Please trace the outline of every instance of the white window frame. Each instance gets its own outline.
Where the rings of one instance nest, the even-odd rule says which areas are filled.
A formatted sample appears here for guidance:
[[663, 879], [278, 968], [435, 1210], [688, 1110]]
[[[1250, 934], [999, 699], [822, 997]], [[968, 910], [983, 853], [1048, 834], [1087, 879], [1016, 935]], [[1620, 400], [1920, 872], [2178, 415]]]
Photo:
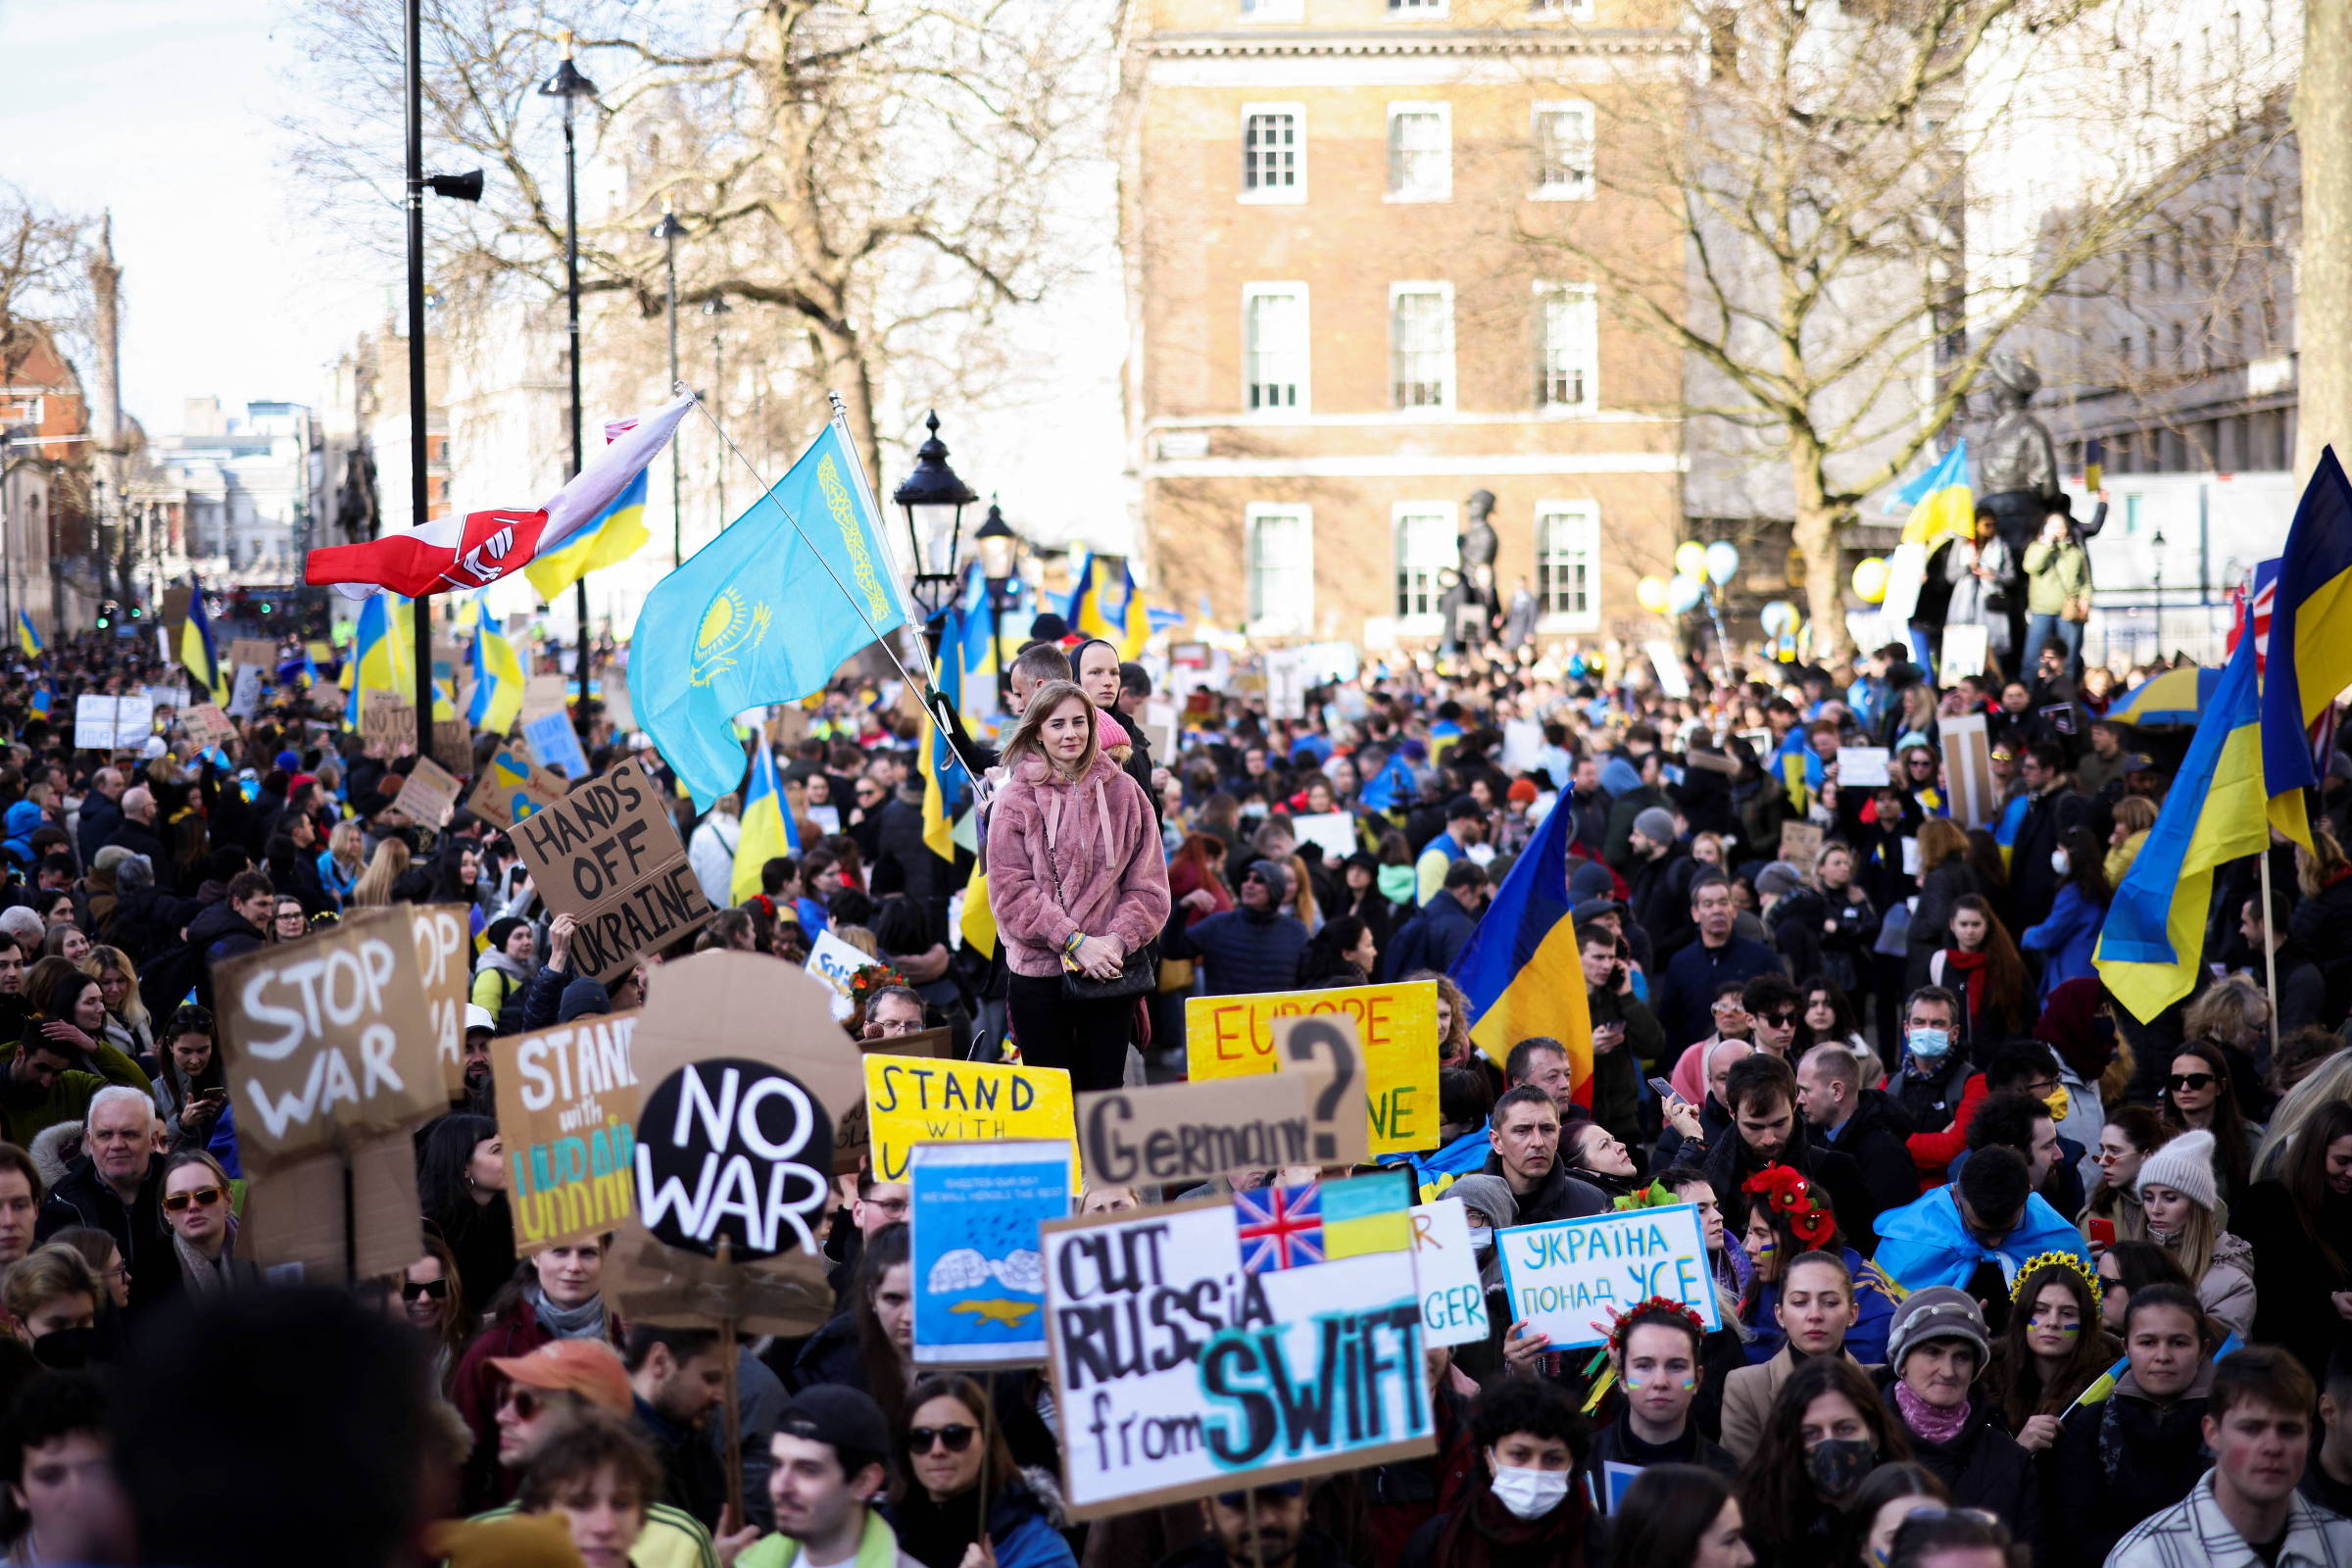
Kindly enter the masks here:
[[[1244, 566], [1249, 612], [1248, 631], [1254, 636], [1309, 636], [1314, 624], [1314, 545], [1313, 507], [1307, 504], [1248, 503], [1245, 510]], [[1302, 523], [1304, 592], [1284, 595], [1284, 610], [1274, 613], [1261, 612], [1258, 573], [1258, 534], [1261, 523], [1272, 517], [1296, 517]]]
[[[1422, 412], [1446, 413], [1454, 410], [1457, 393], [1456, 367], [1457, 346], [1454, 325], [1454, 289], [1450, 280], [1404, 280], [1389, 284], [1388, 328], [1388, 367], [1392, 411], [1407, 414]], [[1436, 294], [1443, 299], [1445, 335], [1443, 384], [1440, 398], [1436, 403], [1406, 404], [1399, 399], [1397, 301], [1406, 294]]]
[[[1592, 101], [1579, 99], [1538, 101], [1531, 106], [1531, 142], [1537, 157], [1536, 178], [1532, 182], [1531, 199], [1542, 201], [1592, 201], [1596, 190], [1597, 144], [1598, 140], [1596, 111]], [[1549, 117], [1564, 114], [1582, 115], [1586, 129], [1587, 167], [1581, 181], [1552, 183], [1547, 178], [1551, 169], [1545, 157], [1544, 127]]]
[[1529, 10], [1531, 15], [1538, 18], [1561, 18], [1589, 21], [1593, 17], [1592, 0], [1530, 0]]
[[[1312, 413], [1312, 320], [1309, 285], [1302, 281], [1252, 281], [1242, 284], [1242, 382], [1240, 408], [1247, 416], [1275, 419], [1293, 418]], [[1251, 394], [1256, 386], [1250, 333], [1252, 304], [1261, 298], [1295, 298], [1299, 323], [1298, 365], [1295, 382], [1297, 395], [1294, 405], [1253, 407]]]
[[[1539, 500], [1534, 511], [1534, 538], [1540, 632], [1549, 634], [1599, 631], [1601, 621], [1602, 593], [1601, 533], [1598, 503], [1589, 500]], [[1588, 579], [1587, 609], [1581, 612], [1551, 610], [1548, 602], [1546, 574], [1549, 529], [1556, 519], [1579, 525], [1581, 551], [1571, 548], [1568, 555], [1582, 554], [1587, 564]]]
[[[1298, 205], [1306, 202], [1308, 173], [1306, 110], [1302, 102], [1253, 102], [1241, 105], [1240, 127], [1240, 167], [1236, 170], [1240, 203], [1254, 205]], [[1249, 134], [1250, 121], [1257, 116], [1290, 116], [1296, 130], [1296, 181], [1293, 186], [1253, 189], [1247, 184], [1250, 156]]]
[[[1596, 284], [1538, 280], [1535, 285], [1538, 389], [1537, 408], [1544, 416], [1558, 417], [1590, 416], [1598, 412], [1599, 321]], [[1554, 301], [1582, 307], [1588, 352], [1582, 369], [1582, 397], [1578, 401], [1561, 403], [1551, 401], [1552, 345], [1550, 335], [1550, 313]]]
[[[1421, 203], [1450, 201], [1453, 195], [1452, 169], [1451, 102], [1445, 100], [1394, 101], [1387, 106], [1385, 146], [1387, 165], [1384, 198], [1389, 203]], [[1405, 116], [1428, 116], [1436, 118], [1444, 150], [1440, 177], [1430, 188], [1399, 189], [1396, 184], [1397, 147], [1397, 122]]]
[[1303, 20], [1302, 0], [1238, 0], [1237, 20], [1245, 24], [1273, 23], [1296, 23]]
[[1401, 578], [1408, 568], [1405, 550], [1405, 525], [1407, 518], [1430, 517], [1442, 521], [1449, 559], [1428, 564], [1430, 608], [1426, 611], [1409, 611], [1403, 606], [1401, 584], [1391, 593], [1391, 604], [1399, 635], [1441, 635], [1444, 630], [1444, 612], [1437, 607], [1444, 589], [1437, 583], [1438, 572], [1447, 565], [1459, 572], [1459, 523], [1456, 504], [1450, 501], [1398, 501], [1392, 504], [1391, 530], [1392, 578]]
[[1449, 0], [1383, 0], [1384, 11], [1388, 16], [1425, 20], [1443, 20], [1449, 13]]

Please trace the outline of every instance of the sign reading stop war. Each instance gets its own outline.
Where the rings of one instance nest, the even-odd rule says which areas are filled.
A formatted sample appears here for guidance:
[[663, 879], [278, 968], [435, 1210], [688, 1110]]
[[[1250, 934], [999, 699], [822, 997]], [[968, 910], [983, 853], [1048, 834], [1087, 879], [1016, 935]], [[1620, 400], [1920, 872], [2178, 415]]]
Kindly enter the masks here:
[[834, 1134], [825, 1109], [797, 1078], [773, 1066], [746, 1059], [724, 1058], [685, 1064], [646, 1096], [634, 1152], [638, 1208], [648, 1229], [664, 1244], [712, 1255], [723, 1239], [733, 1259], [750, 1261], [789, 1251], [813, 1252], [818, 1247], [811, 1228], [831, 1197], [830, 1158]]
[[396, 1128], [415, 1117], [446, 1108], [447, 1097], [419, 974], [415, 935], [406, 909], [359, 914], [332, 931], [223, 961], [213, 974], [241, 1155], [255, 1169], [265, 1169], [315, 1149], [346, 1143], [356, 1133]]
[[1355, 1025], [1362, 1068], [1361, 1092], [1366, 1103], [1371, 1153], [1411, 1152], [1438, 1143], [1436, 982], [1421, 981], [1323, 990], [1189, 998], [1186, 1004], [1188, 1077], [1195, 1082], [1274, 1072], [1283, 1063], [1274, 1025], [1280, 1018], [1327, 1013], [1347, 1016]]
[[659, 788], [635, 761], [624, 761], [514, 825], [510, 835], [549, 908], [577, 917], [571, 952], [575, 970], [607, 982], [626, 971], [638, 957], [691, 932], [714, 912], [688, 863], [685, 849], [662, 805]]
[[498, 1126], [509, 1169], [508, 1191], [518, 1255], [593, 1238], [615, 1228], [634, 1213], [635, 1130], [643, 1099], [630, 1049], [639, 1012], [583, 1016], [569, 1025], [491, 1042]]
[[416, 951], [419, 981], [424, 997], [447, 1098], [454, 1102], [465, 1095], [464, 1027], [469, 973], [467, 959], [470, 954], [468, 909], [464, 904], [411, 906], [412, 927]]

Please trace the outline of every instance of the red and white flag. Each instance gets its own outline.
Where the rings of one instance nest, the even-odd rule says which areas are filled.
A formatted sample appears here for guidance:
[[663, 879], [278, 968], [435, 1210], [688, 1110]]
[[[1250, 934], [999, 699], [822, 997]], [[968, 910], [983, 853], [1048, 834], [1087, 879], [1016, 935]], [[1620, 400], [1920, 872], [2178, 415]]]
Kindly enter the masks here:
[[559, 549], [578, 530], [598, 517], [658, 455], [696, 400], [686, 395], [650, 415], [607, 424], [608, 445], [554, 496], [536, 510], [495, 510], [444, 516], [366, 543], [320, 548], [308, 553], [305, 581], [314, 585], [333, 585], [346, 596], [361, 599], [384, 589], [412, 598], [443, 591], [475, 589], [520, 569], [542, 553]]

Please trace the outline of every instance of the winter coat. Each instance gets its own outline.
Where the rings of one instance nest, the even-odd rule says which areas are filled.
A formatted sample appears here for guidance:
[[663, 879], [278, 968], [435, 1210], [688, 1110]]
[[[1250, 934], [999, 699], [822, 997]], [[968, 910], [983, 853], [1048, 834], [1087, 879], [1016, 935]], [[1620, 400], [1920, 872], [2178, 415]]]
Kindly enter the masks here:
[[[97, 1092], [111, 1085], [129, 1087], [151, 1097], [154, 1086], [131, 1059], [103, 1039], [74, 1065], [60, 1072], [46, 1090], [33, 1083], [19, 1083], [11, 1070], [22, 1042], [0, 1049], [0, 1136], [22, 1148], [29, 1148], [40, 1133], [55, 1125], [82, 1122]], [[27, 1022], [26, 1036], [38, 1033], [38, 1021]]]
[[2077, 884], [2070, 880], [2059, 888], [2047, 919], [2026, 928], [2017, 940], [2019, 948], [2045, 954], [2039, 997], [2045, 1004], [2055, 987], [2071, 979], [2095, 977], [2091, 961], [2106, 910], [2085, 898]]
[[77, 812], [76, 839], [82, 864], [89, 867], [123, 817], [118, 801], [92, 789], [83, 797]]
[[1441, 891], [1399, 931], [1383, 967], [1392, 979], [1423, 969], [1446, 973], [1477, 928], [1478, 917], [1467, 910], [1455, 897]]
[[[449, 1397], [474, 1436], [474, 1446], [465, 1468], [467, 1507], [480, 1509], [506, 1500], [515, 1481], [498, 1462], [497, 1404], [505, 1377], [489, 1364], [492, 1359], [519, 1357], [554, 1340], [554, 1333], [539, 1323], [530, 1300], [516, 1298], [468, 1343], [452, 1380]], [[607, 1303], [607, 1333], [616, 1344], [621, 1325]]]
[[1820, 1136], [1822, 1147], [1842, 1152], [1852, 1159], [1860, 1171], [1862, 1184], [1876, 1212], [1900, 1207], [1915, 1200], [1919, 1193], [1919, 1175], [1905, 1142], [1912, 1127], [1902, 1105], [1879, 1089], [1864, 1089], [1859, 1096], [1854, 1111], [1833, 1137], [1825, 1130]]
[[502, 952], [491, 950], [483, 953], [477, 963], [467, 998], [472, 1004], [483, 1006], [492, 1015], [497, 1033], [502, 1035], [519, 1032], [521, 1026], [519, 1010], [511, 1023], [502, 1017], [509, 1005], [517, 1002], [533, 971]]
[[[1834, 894], [1802, 886], [1775, 905], [1768, 919], [1776, 944], [1795, 975], [1825, 974], [1850, 995], [1860, 989], [1882, 922], [1881, 914], [1866, 898], [1856, 900], [1843, 888]], [[1837, 930], [1824, 929], [1835, 918]]]
[[217, 964], [227, 958], [258, 950], [267, 945], [265, 934], [241, 916], [227, 900], [223, 899], [198, 915], [187, 927], [187, 941], [204, 955], [208, 966]]
[[2198, 1300], [2207, 1313], [2242, 1340], [2250, 1340], [2257, 1313], [2258, 1296], [2254, 1275], [2255, 1259], [2252, 1248], [2240, 1237], [2227, 1231], [2216, 1234], [2212, 1260], [2197, 1287]]
[[[1167, 922], [1170, 903], [1155, 820], [1142, 791], [1106, 757], [1099, 755], [1082, 778], [1070, 781], [1039, 756], [1024, 756], [1013, 763], [990, 812], [988, 834], [989, 896], [1011, 972], [1035, 978], [1059, 976], [1064, 944], [1075, 934], [1114, 937], [1129, 954], [1154, 939]], [[1295, 952], [1283, 971], [1285, 986], [1296, 970]]]
[[2297, 902], [2289, 918], [2288, 933], [2314, 956], [2327, 982], [2327, 1019], [2342, 1018], [2352, 1007], [2352, 942], [2342, 941], [2342, 933], [2352, 929], [2352, 868], [2347, 869], [2322, 888], [2318, 895]]
[[2132, 1373], [2126, 1371], [2109, 1400], [2077, 1408], [2063, 1420], [2058, 1440], [2043, 1457], [2044, 1491], [2065, 1507], [2066, 1527], [2050, 1533], [2048, 1561], [2057, 1568], [2098, 1568], [2119, 1539], [2145, 1518], [2185, 1498], [2210, 1463], [2200, 1436], [2214, 1370], [2207, 1361], [2187, 1391], [2164, 1408], [2141, 1393]]
[[2027, 580], [2027, 610], [2030, 614], [2061, 615], [2075, 601], [2090, 597], [2091, 577], [2088, 556], [2082, 545], [2070, 538], [2054, 544], [2038, 537], [2025, 548], [2022, 559]]
[[1237, 907], [1205, 917], [1187, 927], [1181, 908], [1161, 934], [1163, 958], [1199, 958], [1208, 965], [1201, 989], [1208, 995], [1235, 995], [1295, 989], [1298, 960], [1310, 937], [1304, 924], [1297, 917], [1272, 907], [1262, 912]]
[[[1008, 1482], [987, 1504], [986, 1532], [999, 1568], [1075, 1568], [1075, 1556], [1058, 1527], [1062, 1514], [1057, 1488], [1045, 1470], [1028, 1470]], [[976, 1499], [968, 1492], [938, 1506], [917, 1487], [907, 1496], [883, 1508], [884, 1517], [899, 1538], [901, 1550], [909, 1554], [927, 1539], [926, 1518], [937, 1514], [941, 1507], [955, 1507], [968, 1532]], [[960, 1568], [960, 1553], [953, 1563], [915, 1556], [926, 1568]]]
[[1689, 943], [1665, 963], [1651, 1002], [1672, 1051], [1707, 1037], [1713, 1030], [1711, 1007], [1715, 986], [1728, 980], [1745, 981], [1767, 973], [1786, 974], [1779, 956], [1762, 944], [1733, 935], [1722, 948], [1708, 948], [1702, 939]]
[[1588, 987], [1588, 1011], [1592, 1027], [1623, 1021], [1626, 1027], [1624, 1041], [1616, 1050], [1595, 1054], [1592, 1065], [1592, 1117], [1631, 1148], [1640, 1147], [1640, 1101], [1643, 1074], [1663, 1058], [1664, 1035], [1654, 1015], [1634, 995]]
[[[1781, 1388], [1794, 1371], [1796, 1358], [1784, 1340], [1779, 1348], [1762, 1361], [1735, 1369], [1723, 1380], [1721, 1429], [1723, 1446], [1738, 1463], [1744, 1465], [1756, 1449]], [[1860, 1364], [1850, 1351], [1839, 1349], [1846, 1360]]]
[[2352, 1326], [2334, 1309], [2330, 1293], [2352, 1291], [2352, 1200], [2326, 1192], [2315, 1223], [2318, 1239], [2334, 1251], [2333, 1264], [2314, 1240], [2283, 1182], [2268, 1180], [2252, 1184], [2230, 1211], [2230, 1229], [2250, 1245], [2254, 1288], [2253, 1341], [2283, 1346], [2299, 1357], [2316, 1381], [2324, 1380], [2331, 1353], [2339, 1348], [2352, 1348]]
[[[1794, 1115], [1788, 1140], [1770, 1163], [1789, 1164], [1809, 1179], [1819, 1200], [1829, 1202], [1846, 1243], [1867, 1254], [1875, 1246], [1878, 1206], [1872, 1202], [1857, 1162], [1827, 1142], [1818, 1142], [1801, 1115]], [[1744, 1182], [1767, 1165], [1740, 1137], [1736, 1125], [1728, 1135], [1712, 1142], [1703, 1167], [1717, 1194], [1739, 1195]]]
[[[1906, 1427], [1915, 1459], [1935, 1472], [1950, 1491], [1952, 1507], [1988, 1509], [2008, 1524], [2015, 1540], [2032, 1547], [2039, 1559], [2043, 1535], [2040, 1488], [2034, 1455], [2020, 1446], [2002, 1424], [1999, 1403], [1980, 1394], [1972, 1396], [1967, 1424], [1948, 1442], [1934, 1443]], [[1886, 1365], [1874, 1374], [1889, 1416], [1902, 1421], [1895, 1394], [1896, 1369]]]
[[119, 845], [147, 858], [159, 886], [171, 886], [176, 872], [164, 841], [153, 826], [122, 816], [105, 841], [105, 845]]
[[85, 1225], [105, 1231], [114, 1241], [130, 1275], [130, 1307], [135, 1311], [177, 1292], [181, 1271], [172, 1234], [162, 1215], [163, 1159], [152, 1158], [148, 1173], [132, 1204], [126, 1207], [111, 1188], [99, 1178], [91, 1159], [85, 1153], [51, 1190], [37, 1216], [35, 1244], [47, 1243], [59, 1230]]
[[1935, 953], [1952, 945], [1948, 919], [1959, 898], [1983, 891], [1973, 870], [1956, 856], [1928, 871], [1922, 879], [1917, 903], [1906, 930], [1907, 988], [1915, 989], [1926, 982], [1929, 962]]

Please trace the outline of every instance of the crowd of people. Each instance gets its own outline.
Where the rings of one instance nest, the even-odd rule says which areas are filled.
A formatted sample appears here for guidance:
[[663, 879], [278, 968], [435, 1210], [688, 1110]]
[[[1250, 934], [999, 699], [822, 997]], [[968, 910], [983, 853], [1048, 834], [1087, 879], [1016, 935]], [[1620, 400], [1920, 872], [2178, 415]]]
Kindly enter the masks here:
[[[1690, 661], [1687, 700], [1568, 653], [1461, 663], [1402, 659], [1316, 688], [1288, 712], [1204, 685], [1178, 691], [1174, 756], [1144, 718], [1154, 673], [1044, 615], [1005, 673], [1008, 724], [952, 740], [977, 781], [975, 846], [944, 859], [924, 842], [924, 721], [870, 681], [846, 679], [769, 731], [796, 843], [736, 899], [746, 823], [735, 797], [675, 819], [716, 918], [610, 984], [574, 969], [570, 916], [551, 914], [507, 837], [469, 811], [416, 823], [394, 806], [413, 763], [369, 753], [333, 687], [285, 687], [204, 750], [167, 708], [141, 747], [75, 750], [74, 697], [182, 679], [117, 640], [68, 642], [0, 675], [0, 1286], [10, 1336], [0, 1353], [0, 1562], [589, 1564], [593, 1567], [1409, 1568], [2290, 1564], [2352, 1564], [2352, 1112], [2350, 760], [2339, 757], [2313, 808], [2317, 843], [2218, 874], [2193, 996], [2144, 1022], [2116, 1003], [2091, 960], [2104, 912], [2162, 808], [2181, 739], [2106, 720], [2127, 685], [2047, 636], [2026, 677], [1936, 684], [1896, 646], [1837, 669], [1760, 662], [1733, 684]], [[1441, 1129], [1429, 1148], [1386, 1160], [1427, 1201], [1459, 1201], [1483, 1262], [1494, 1335], [1425, 1356], [1435, 1453], [1074, 1524], [1058, 1487], [1063, 1419], [1044, 1368], [941, 1376], [913, 1365], [906, 1186], [846, 1177], [822, 1234], [835, 1312], [799, 1338], [637, 1323], [603, 1292], [608, 1238], [516, 1254], [491, 1039], [640, 1004], [669, 959], [712, 946], [802, 963], [824, 932], [877, 960], [846, 1026], [864, 1038], [945, 1027], [960, 1055], [1066, 1069], [1079, 1092], [1183, 1076], [1185, 998], [1432, 980]], [[218, 1035], [215, 964], [326, 929], [355, 909], [413, 902], [465, 906], [474, 938], [464, 1100], [416, 1136], [422, 1253], [393, 1276], [303, 1285], [272, 1276], [239, 1245], [248, 1192]], [[1603, 1347], [1557, 1347], [1510, 1309], [1494, 1237], [1512, 1227], [1667, 1204], [1696, 1209], [1715, 1313], [1657, 1298], [1602, 1313]], [[1473, 1046], [1474, 1005], [1450, 977], [1494, 897], [1561, 810], [1590, 1037]], [[1962, 713], [1988, 719], [1995, 802], [1982, 822], [1957, 818], [1938, 725]], [[593, 769], [660, 754], [586, 702], [572, 715]], [[1177, 1192], [1093, 1187], [1087, 1212], [1150, 1206]]]

